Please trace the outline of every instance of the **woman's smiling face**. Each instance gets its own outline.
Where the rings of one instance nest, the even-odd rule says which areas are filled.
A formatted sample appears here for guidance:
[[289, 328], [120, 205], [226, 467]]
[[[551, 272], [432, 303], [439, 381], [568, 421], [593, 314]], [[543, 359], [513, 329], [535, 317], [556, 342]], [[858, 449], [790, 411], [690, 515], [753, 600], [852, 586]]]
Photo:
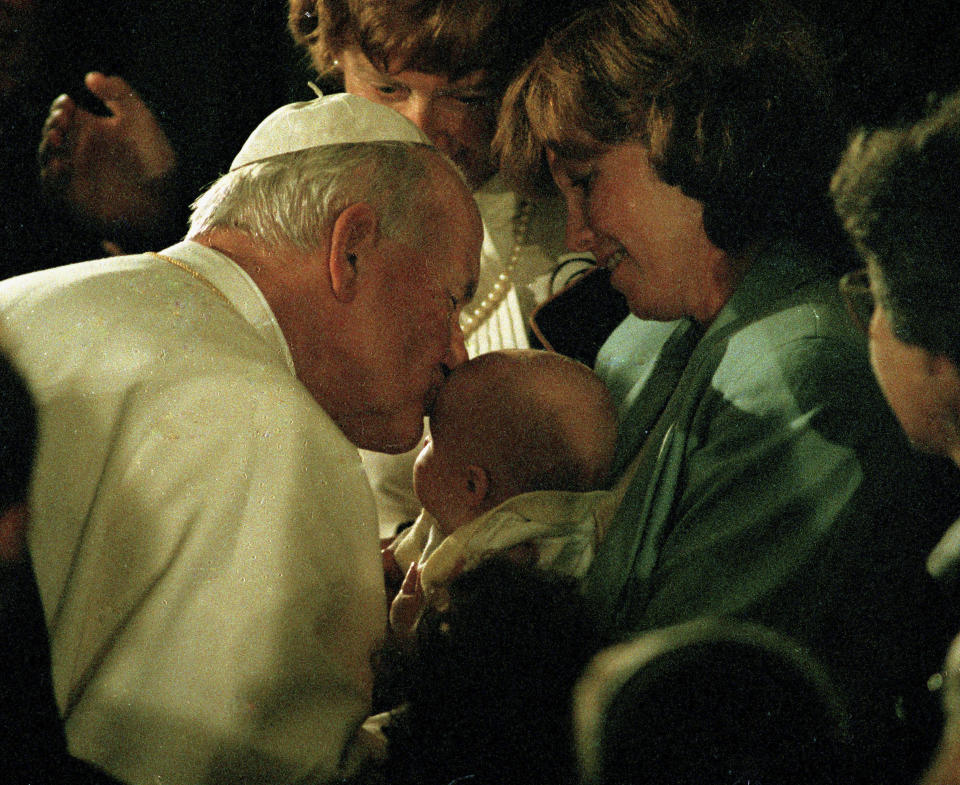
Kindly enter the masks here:
[[630, 142], [613, 145], [586, 159], [564, 158], [548, 152], [551, 171], [567, 205], [566, 243], [571, 249], [594, 252], [600, 264], [610, 267], [612, 284], [626, 296], [631, 312], [642, 318], [668, 320], [690, 316], [707, 323], [716, 315], [717, 288], [727, 266], [725, 254], [712, 245], [704, 229], [702, 204], [662, 181], [650, 163], [647, 146]]

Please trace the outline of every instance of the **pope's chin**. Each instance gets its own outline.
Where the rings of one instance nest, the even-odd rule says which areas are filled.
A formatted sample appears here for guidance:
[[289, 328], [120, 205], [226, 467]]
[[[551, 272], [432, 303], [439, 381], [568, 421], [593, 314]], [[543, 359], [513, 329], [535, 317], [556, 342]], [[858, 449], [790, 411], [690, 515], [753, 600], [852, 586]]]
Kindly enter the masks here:
[[418, 427], [411, 432], [413, 436], [406, 436], [399, 434], [388, 440], [381, 447], [373, 448], [367, 448], [390, 454], [398, 454], [405, 453], [411, 450], [419, 444], [423, 436], [424, 431], [423, 422], [423, 417], [418, 417]]
[[417, 446], [424, 433], [424, 418], [422, 410], [418, 407], [407, 414], [396, 414], [389, 418], [377, 418], [370, 416], [347, 423], [340, 423], [341, 429], [350, 441], [361, 449], [391, 454], [398, 454], [406, 452]]

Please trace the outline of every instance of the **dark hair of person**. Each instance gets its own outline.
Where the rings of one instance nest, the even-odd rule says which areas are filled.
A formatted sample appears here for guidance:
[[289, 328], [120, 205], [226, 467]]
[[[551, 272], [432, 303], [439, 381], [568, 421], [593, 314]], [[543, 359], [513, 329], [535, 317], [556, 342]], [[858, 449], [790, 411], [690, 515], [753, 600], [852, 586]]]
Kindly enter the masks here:
[[852, 139], [830, 184], [835, 207], [851, 240], [868, 265], [876, 293], [887, 312], [895, 334], [901, 340], [944, 355], [960, 368], [960, 167], [960, 93], [954, 93], [916, 123], [896, 129], [860, 130]]
[[618, 0], [584, 11], [563, 29], [549, 36], [544, 47], [506, 91], [494, 146], [513, 185], [527, 191], [542, 188], [546, 180], [545, 151], [550, 149], [565, 157], [591, 157], [614, 145], [636, 141], [650, 148], [651, 162], [661, 179], [704, 204], [704, 226], [713, 244], [733, 253], [766, 236], [791, 234], [810, 241], [837, 237], [838, 227], [826, 196], [828, 180], [845, 138], [833, 103], [834, 85], [830, 62], [813, 31], [797, 11], [775, 0], [674, 0]]
[[417, 629], [416, 650], [406, 676], [404, 692], [407, 703], [388, 729], [391, 753], [387, 768], [392, 785], [445, 785], [465, 776], [472, 785], [573, 785], [577, 778], [570, 731], [570, 691], [583, 668], [602, 643], [588, 607], [570, 579], [495, 557], [460, 575], [451, 585], [449, 607], [425, 613]]

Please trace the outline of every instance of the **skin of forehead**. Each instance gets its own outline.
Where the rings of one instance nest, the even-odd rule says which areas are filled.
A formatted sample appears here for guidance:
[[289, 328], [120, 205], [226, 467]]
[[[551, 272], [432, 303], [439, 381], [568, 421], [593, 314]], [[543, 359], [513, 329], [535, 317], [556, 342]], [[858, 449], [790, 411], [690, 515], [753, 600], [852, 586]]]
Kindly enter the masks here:
[[381, 80], [393, 83], [404, 83], [412, 79], [421, 79], [425, 76], [434, 78], [440, 82], [433, 88], [432, 92], [439, 95], [463, 93], [486, 93], [490, 91], [490, 86], [485, 70], [475, 70], [454, 78], [445, 73], [424, 71], [414, 67], [408, 67], [405, 63], [394, 60], [389, 63], [387, 69], [381, 68], [371, 61], [367, 55], [357, 49], [359, 74], [360, 78], [370, 81]]
[[[471, 192], [464, 172], [447, 156], [441, 151], [435, 148], [430, 148], [435, 155], [431, 167], [434, 177], [435, 188], [444, 201], [441, 205], [441, 213], [448, 218], [454, 213], [454, 206], [457, 202], [468, 218], [468, 224], [482, 242], [483, 233], [482, 222], [479, 210]], [[451, 227], [447, 226], [442, 229], [447, 232], [451, 232]]]
[[455, 370], [441, 390], [436, 411], [440, 415], [436, 424], [442, 432], [448, 433], [459, 441], [465, 442], [468, 436], [483, 450], [492, 440], [502, 439], [502, 428], [519, 414], [517, 408], [531, 404], [545, 406], [559, 398], [561, 406], [575, 406], [594, 399], [601, 388], [590, 386], [585, 373], [580, 373], [572, 361], [551, 357], [525, 356], [523, 352], [503, 351], [480, 356]]
[[[462, 173], [456, 165], [438, 150], [429, 147], [430, 153], [428, 166], [431, 174], [431, 187], [437, 196], [436, 207], [423, 223], [421, 229], [427, 236], [439, 241], [437, 250], [443, 254], [450, 253], [461, 238], [473, 235], [472, 239], [478, 250], [482, 242], [483, 230], [479, 210]], [[468, 273], [463, 290], [452, 293], [465, 304], [473, 298], [479, 273], [479, 251]]]

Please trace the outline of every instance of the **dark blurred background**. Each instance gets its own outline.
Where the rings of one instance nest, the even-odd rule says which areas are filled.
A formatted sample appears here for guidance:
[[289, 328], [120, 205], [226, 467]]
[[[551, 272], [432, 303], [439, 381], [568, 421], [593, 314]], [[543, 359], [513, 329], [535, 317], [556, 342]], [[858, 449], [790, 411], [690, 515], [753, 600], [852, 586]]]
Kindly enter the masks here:
[[[286, 28], [287, 8], [285, 0], [248, 0], [241, 2], [193, 0], [0, 0], [0, 244], [0, 276], [103, 255], [98, 237], [58, 215], [38, 194], [35, 153], [50, 102], [62, 91], [80, 95], [84, 72], [95, 69], [124, 76], [155, 111], [178, 153], [185, 216], [186, 203], [226, 167], [252, 129], [269, 111], [288, 101], [313, 97], [306, 83], [313, 77], [306, 54], [295, 49]], [[960, 3], [955, 0], [794, 0], [817, 23], [835, 54], [841, 76], [845, 126], [888, 124], [912, 120], [923, 111], [930, 96], [960, 88]], [[172, 239], [183, 229], [177, 220]]]

